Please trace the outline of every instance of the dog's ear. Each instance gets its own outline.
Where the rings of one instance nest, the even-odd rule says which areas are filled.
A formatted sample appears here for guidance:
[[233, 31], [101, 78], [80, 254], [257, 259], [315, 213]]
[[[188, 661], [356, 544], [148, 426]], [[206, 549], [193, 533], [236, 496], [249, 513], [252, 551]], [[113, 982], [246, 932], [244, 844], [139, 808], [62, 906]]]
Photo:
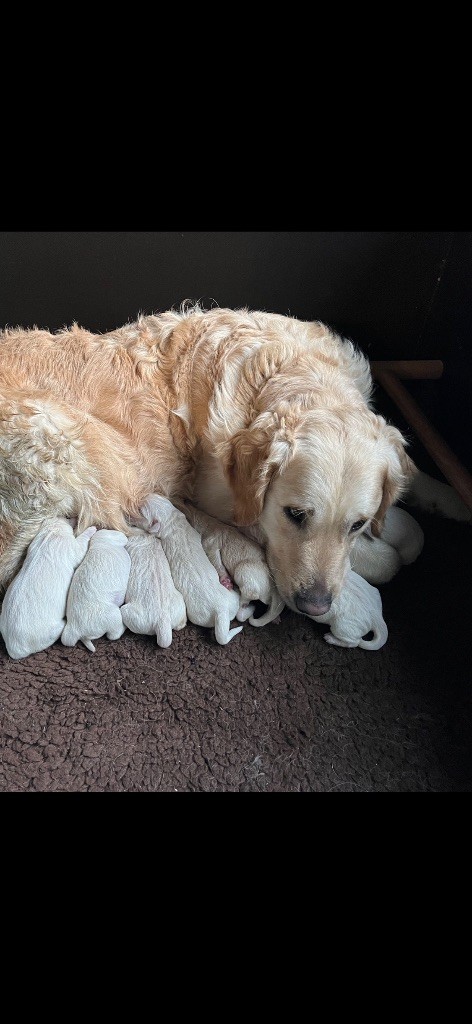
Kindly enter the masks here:
[[260, 416], [251, 427], [239, 430], [224, 446], [222, 453], [226, 473], [234, 496], [234, 520], [239, 526], [255, 524], [261, 514], [267, 489], [273, 477], [283, 470], [292, 457], [294, 437], [286, 422], [275, 417]]
[[386, 513], [391, 505], [399, 498], [418, 469], [405, 451], [406, 441], [398, 429], [387, 424], [382, 420], [385, 425], [382, 432], [382, 437], [387, 443], [387, 461], [384, 471], [382, 486], [382, 497], [380, 505], [371, 523], [371, 532], [376, 537], [380, 538]]

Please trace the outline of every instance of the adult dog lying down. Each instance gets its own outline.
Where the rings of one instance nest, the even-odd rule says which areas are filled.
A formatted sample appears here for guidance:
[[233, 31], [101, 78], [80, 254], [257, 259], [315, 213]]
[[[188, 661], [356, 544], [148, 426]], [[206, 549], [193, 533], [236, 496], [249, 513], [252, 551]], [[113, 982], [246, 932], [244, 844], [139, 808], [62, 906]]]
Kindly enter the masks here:
[[45, 330], [7, 331], [0, 339], [0, 592], [9, 583], [43, 520], [50, 516], [78, 516], [78, 533], [93, 524], [129, 533], [128, 518], [136, 515], [141, 501], [149, 492], [189, 499], [217, 518], [248, 529], [265, 544], [267, 560], [281, 596], [291, 608], [314, 616], [326, 613], [341, 587], [353, 543], [357, 546], [356, 572], [362, 573], [362, 544], [372, 561], [372, 541], [361, 537], [367, 526], [379, 537], [387, 508], [402, 494], [415, 473], [401, 433], [368, 407], [372, 384], [368, 362], [353, 346], [323, 325], [268, 313], [215, 309], [205, 312], [198, 308], [144, 317], [106, 335], [96, 336], [76, 326], [53, 336]]

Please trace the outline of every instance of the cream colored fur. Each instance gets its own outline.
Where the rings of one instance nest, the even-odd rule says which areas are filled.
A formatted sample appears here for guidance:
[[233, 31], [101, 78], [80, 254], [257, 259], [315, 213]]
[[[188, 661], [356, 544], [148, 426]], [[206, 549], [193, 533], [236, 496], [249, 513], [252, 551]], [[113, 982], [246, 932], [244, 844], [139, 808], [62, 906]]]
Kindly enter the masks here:
[[363, 533], [352, 547], [350, 554], [350, 567], [371, 584], [376, 585], [390, 581], [400, 569], [402, 564], [398, 551], [391, 545], [384, 540], [383, 536], [377, 539], [371, 536], [370, 529]]
[[214, 627], [216, 641], [223, 646], [242, 630], [242, 626], [230, 628], [230, 621], [238, 615], [241, 603], [240, 596], [237, 590], [228, 590], [220, 584], [218, 574], [206, 556], [199, 537], [182, 512], [174, 507], [167, 498], [151, 493], [145, 500], [140, 509], [147, 530], [159, 538], [169, 564], [174, 584], [184, 598], [188, 619], [195, 624], [209, 628]]
[[187, 619], [184, 599], [174, 586], [168, 562], [159, 538], [139, 531], [128, 539], [127, 550], [131, 559], [131, 568], [126, 593], [125, 601], [120, 610], [124, 625], [136, 634], [156, 635], [157, 644], [164, 648], [172, 644], [172, 629], [182, 629], [186, 624]]
[[284, 604], [277, 591], [270, 574], [262, 547], [254, 541], [245, 537], [236, 529], [229, 526], [223, 526], [220, 521], [196, 508], [189, 503], [176, 501], [176, 505], [185, 515], [188, 521], [200, 536], [203, 548], [209, 560], [218, 573], [220, 582], [228, 576], [234, 581], [240, 593], [242, 602], [246, 605], [257, 600], [269, 606], [267, 611], [257, 619], [252, 616], [248, 619], [251, 624], [258, 627], [268, 624], [283, 610]]
[[[330, 630], [323, 638], [330, 644], [343, 647], [359, 647], [369, 650], [379, 650], [388, 640], [388, 629], [383, 618], [381, 597], [378, 590], [370, 585], [367, 581], [352, 571], [348, 570], [340, 593], [334, 602], [329, 612], [323, 615], [314, 617], [317, 622], [330, 624]], [[370, 641], [362, 638], [371, 631], [375, 634]]]
[[411, 564], [420, 554], [424, 545], [424, 535], [423, 531], [415, 519], [404, 509], [397, 507], [393, 507], [386, 513], [382, 535], [382, 540], [397, 550], [402, 564]]
[[[75, 325], [53, 336], [44, 330], [8, 330], [0, 340], [0, 589], [9, 583], [43, 520], [52, 514], [78, 517], [79, 531], [92, 524], [129, 533], [129, 520], [149, 492], [189, 499], [211, 515], [246, 530], [256, 529], [265, 546], [269, 567], [281, 597], [294, 608], [297, 592], [318, 583], [337, 595], [355, 538], [349, 532], [351, 525], [362, 518], [379, 534], [387, 509], [404, 491], [414, 471], [402, 434], [370, 409], [371, 379], [368, 361], [349, 343], [319, 322], [305, 322], [276, 314], [223, 309], [194, 309], [145, 317], [100, 337]], [[288, 520], [283, 507], [302, 508], [308, 513], [302, 530]]]
[[66, 618], [67, 622], [61, 635], [61, 642], [67, 646], [75, 646], [79, 640], [91, 651], [96, 651], [92, 641], [106, 634], [110, 640], [118, 639], [125, 630], [120, 611], [121, 606], [124, 602], [131, 564], [130, 556], [125, 548], [127, 537], [119, 531], [102, 529], [96, 532], [91, 539], [87, 553], [85, 557], [74, 573], [67, 598]]
[[59, 516], [45, 522], [29, 546], [25, 560], [20, 571], [7, 589], [0, 615], [0, 633], [3, 637], [9, 655], [16, 660], [47, 648], [57, 640], [64, 629], [67, 597], [74, 571], [85, 556], [90, 538], [95, 532], [95, 527], [91, 527], [75, 538], [71, 523]]
[[386, 511], [381, 539], [374, 538], [368, 528], [354, 545], [350, 557], [351, 568], [373, 584], [388, 582], [404, 564], [411, 564], [421, 553], [424, 543], [424, 534], [416, 520], [404, 509], [394, 506]]

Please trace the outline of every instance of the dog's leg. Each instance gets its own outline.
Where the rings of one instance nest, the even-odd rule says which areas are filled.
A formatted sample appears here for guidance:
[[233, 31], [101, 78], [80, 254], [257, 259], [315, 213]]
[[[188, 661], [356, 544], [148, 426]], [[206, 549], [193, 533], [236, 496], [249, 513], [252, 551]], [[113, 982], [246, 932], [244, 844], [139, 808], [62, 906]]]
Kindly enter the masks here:
[[15, 532], [0, 521], [0, 597], [4, 594], [9, 584], [20, 568], [28, 547], [38, 532], [46, 517], [42, 514], [25, 523]]
[[28, 395], [0, 403], [0, 591], [5, 588], [18, 570], [28, 546], [45, 520], [52, 516], [78, 517], [78, 532], [95, 525], [128, 532], [129, 527], [123, 514], [138, 492], [138, 471], [135, 455], [126, 450], [123, 440], [112, 428], [62, 403]]
[[472, 522], [472, 512], [464, 503], [452, 487], [437, 480], [419, 470], [415, 475], [404, 498], [405, 503], [419, 508], [427, 512], [439, 514], [445, 517], [461, 521]]

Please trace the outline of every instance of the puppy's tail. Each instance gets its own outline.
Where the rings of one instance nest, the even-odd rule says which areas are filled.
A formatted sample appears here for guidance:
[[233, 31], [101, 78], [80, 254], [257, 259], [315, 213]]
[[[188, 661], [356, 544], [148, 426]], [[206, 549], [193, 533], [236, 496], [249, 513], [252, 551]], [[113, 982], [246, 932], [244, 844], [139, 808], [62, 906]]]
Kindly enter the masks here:
[[94, 653], [95, 653], [96, 649], [91, 640], [88, 638], [81, 637], [80, 639], [81, 641], [88, 650]]
[[364, 649], [371, 650], [378, 650], [385, 644], [388, 638], [388, 629], [384, 620], [382, 618], [382, 623], [373, 629], [374, 636], [371, 641], [361, 639], [358, 646]]
[[157, 624], [156, 629], [156, 638], [158, 646], [162, 648], [170, 647], [172, 643], [172, 628], [169, 618], [161, 618]]
[[412, 505], [431, 513], [435, 513], [454, 520], [472, 522], [472, 512], [461, 499], [453, 488], [418, 470], [413, 478], [404, 497], [406, 504]]
[[216, 615], [215, 622], [215, 638], [220, 645], [225, 645], [237, 634], [242, 631], [243, 627], [241, 626], [229, 629], [229, 618], [227, 613], [221, 612]]
[[269, 608], [262, 616], [256, 619], [253, 616], [249, 618], [249, 623], [254, 626], [259, 627], [263, 626], [273, 621], [282, 611], [285, 605], [278, 592], [274, 590]]
[[66, 625], [61, 635], [61, 642], [66, 646], [76, 646], [77, 642], [80, 640], [88, 650], [94, 653], [96, 649], [90, 639], [79, 636], [75, 630], [73, 630], [71, 625], [66, 623]]

